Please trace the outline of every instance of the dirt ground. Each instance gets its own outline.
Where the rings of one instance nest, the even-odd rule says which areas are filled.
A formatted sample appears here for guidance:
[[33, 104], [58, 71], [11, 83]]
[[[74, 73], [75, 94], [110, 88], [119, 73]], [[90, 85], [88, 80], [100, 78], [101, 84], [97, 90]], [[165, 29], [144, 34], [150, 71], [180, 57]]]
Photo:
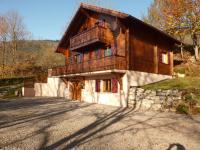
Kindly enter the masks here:
[[64, 99], [54, 98], [24, 98], [22, 99], [13, 100], [5, 101], [7, 100], [0, 101], [0, 149], [14, 150], [49, 149], [59, 149], [102, 150], [183, 150], [200, 150], [200, 117], [196, 116], [189, 116], [171, 113], [149, 112], [136, 112], [132, 109], [128, 109], [94, 104], [83, 103], [68, 101]]

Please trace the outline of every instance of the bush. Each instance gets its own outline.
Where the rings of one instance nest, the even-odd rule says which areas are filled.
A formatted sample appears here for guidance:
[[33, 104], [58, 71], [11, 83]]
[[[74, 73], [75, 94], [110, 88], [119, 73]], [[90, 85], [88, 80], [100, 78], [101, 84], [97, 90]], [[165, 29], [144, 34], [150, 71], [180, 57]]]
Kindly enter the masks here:
[[174, 68], [174, 72], [184, 74], [186, 73], [186, 68], [183, 66], [177, 66], [175, 67]]
[[179, 104], [176, 109], [177, 112], [183, 114], [188, 114], [189, 112], [189, 107], [187, 105], [183, 104]]
[[192, 107], [196, 105], [197, 103], [198, 102], [196, 97], [198, 97], [193, 93], [190, 93], [188, 94], [185, 95], [185, 101], [188, 103], [190, 103], [188, 104]]

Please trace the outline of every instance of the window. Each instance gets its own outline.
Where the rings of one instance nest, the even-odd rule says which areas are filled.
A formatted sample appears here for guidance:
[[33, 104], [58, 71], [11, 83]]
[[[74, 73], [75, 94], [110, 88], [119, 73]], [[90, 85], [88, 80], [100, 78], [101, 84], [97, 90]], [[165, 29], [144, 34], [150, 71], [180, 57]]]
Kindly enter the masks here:
[[82, 57], [83, 59], [82, 54], [78, 54], [77, 57], [77, 63], [81, 63], [82, 61]]
[[97, 80], [95, 82], [95, 92], [101, 92], [101, 80], [103, 82], [102, 86], [103, 92], [108, 92], [117, 93], [118, 91], [118, 80], [114, 78], [112, 79]]
[[96, 83], [95, 92], [100, 92], [100, 80], [96, 80]]
[[100, 19], [99, 25], [103, 27], [105, 27], [105, 19], [101, 20]]
[[111, 48], [107, 47], [107, 49], [105, 49], [104, 56], [106, 57], [107, 56], [111, 56], [112, 54]]
[[111, 80], [109, 79], [105, 79], [107, 80], [103, 80], [103, 92], [111, 92]]
[[161, 54], [162, 63], [167, 64], [169, 64], [168, 53], [166, 52]]
[[73, 64], [73, 56], [70, 56], [69, 59], [69, 63], [72, 64]]
[[105, 27], [105, 24], [106, 20], [104, 19], [102, 20], [100, 20], [95, 23], [96, 27], [97, 26]]

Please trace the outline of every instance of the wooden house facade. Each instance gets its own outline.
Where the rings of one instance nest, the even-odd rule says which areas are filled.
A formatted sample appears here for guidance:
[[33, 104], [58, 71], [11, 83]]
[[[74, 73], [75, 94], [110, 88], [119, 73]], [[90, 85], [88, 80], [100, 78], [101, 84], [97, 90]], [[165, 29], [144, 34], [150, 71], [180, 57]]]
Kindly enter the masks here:
[[70, 24], [59, 43], [56, 52], [61, 53], [66, 56], [65, 66], [53, 68], [50, 73], [50, 77], [59, 78], [66, 84], [66, 89], [65, 94], [67, 98], [90, 102], [94, 102], [111, 105], [122, 106], [127, 106], [127, 101], [128, 93], [131, 87], [139, 86], [163, 80], [171, 77], [173, 73], [173, 50], [175, 44], [180, 44], [180, 42], [159, 30], [141, 21], [134, 17], [127, 14], [112, 10], [86, 4], [81, 4]]

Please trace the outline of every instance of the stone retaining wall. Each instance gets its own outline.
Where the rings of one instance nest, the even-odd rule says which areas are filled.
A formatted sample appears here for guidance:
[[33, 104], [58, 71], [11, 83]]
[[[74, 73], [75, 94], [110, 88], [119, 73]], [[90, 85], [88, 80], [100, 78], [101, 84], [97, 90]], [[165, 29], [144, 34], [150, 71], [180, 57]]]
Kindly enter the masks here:
[[137, 110], [162, 110], [163, 107], [168, 107], [172, 106], [172, 104], [177, 102], [182, 99], [182, 91], [176, 90], [145, 90], [141, 88], [130, 88], [129, 93], [128, 107], [132, 107]]

